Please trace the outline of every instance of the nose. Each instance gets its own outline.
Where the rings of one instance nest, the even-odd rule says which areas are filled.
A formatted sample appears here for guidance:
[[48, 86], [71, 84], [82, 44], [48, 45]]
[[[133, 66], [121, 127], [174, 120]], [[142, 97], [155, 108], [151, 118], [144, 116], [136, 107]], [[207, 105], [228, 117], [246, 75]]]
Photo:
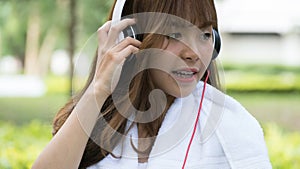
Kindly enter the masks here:
[[182, 43], [178, 46], [180, 48], [180, 52], [179, 55], [182, 59], [186, 61], [195, 62], [199, 60], [199, 56], [189, 47], [186, 45]]

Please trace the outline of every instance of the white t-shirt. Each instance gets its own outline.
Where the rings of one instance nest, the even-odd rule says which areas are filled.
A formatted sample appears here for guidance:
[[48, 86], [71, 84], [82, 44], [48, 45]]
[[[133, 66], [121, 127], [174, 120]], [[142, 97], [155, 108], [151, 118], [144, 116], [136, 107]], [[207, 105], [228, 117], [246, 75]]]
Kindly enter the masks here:
[[[207, 85], [199, 122], [198, 122], [196, 131], [185, 166], [186, 169], [197, 169], [201, 168], [210, 169], [272, 169], [269, 159], [264, 139], [263, 132], [259, 124], [254, 117], [247, 112], [237, 101], [221, 92], [209, 85]], [[122, 154], [122, 158], [115, 158], [109, 155], [95, 165], [89, 167], [88, 169], [181, 169], [189, 142], [191, 137], [197, 114], [203, 86], [202, 80], [190, 95], [184, 98], [177, 98], [169, 109], [163, 122], [159, 130], [158, 135], [153, 146], [147, 163], [138, 163], [137, 153], [133, 149], [130, 142], [130, 137], [135, 145], [137, 145], [137, 138], [138, 134], [136, 125], [130, 129], [122, 147], [121, 143], [112, 151], [117, 156]], [[132, 123], [129, 120], [127, 127]]]

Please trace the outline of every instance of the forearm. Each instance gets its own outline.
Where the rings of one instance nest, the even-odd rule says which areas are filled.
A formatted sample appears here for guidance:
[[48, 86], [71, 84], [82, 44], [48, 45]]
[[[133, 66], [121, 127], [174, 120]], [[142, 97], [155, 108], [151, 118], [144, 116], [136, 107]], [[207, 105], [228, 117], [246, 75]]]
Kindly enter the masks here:
[[73, 111], [60, 129], [43, 151], [34, 164], [32, 168], [37, 169], [69, 169], [78, 168], [88, 139], [98, 117], [100, 110], [106, 99], [114, 89], [117, 83], [112, 83], [113, 79], [118, 82], [120, 73], [121, 69], [118, 69], [130, 54], [138, 52], [141, 42], [135, 39], [128, 37], [124, 40], [116, 45], [115, 43], [120, 32], [130, 25], [135, 23], [135, 19], [125, 19], [111, 28], [111, 22], [109, 21], [104, 24], [98, 31], [99, 48], [97, 58], [93, 78], [94, 78], [92, 83], [75, 107]]
[[103, 93], [96, 97], [92, 87], [90, 87], [82, 97], [64, 124], [57, 133], [52, 139], [43, 151], [35, 162], [32, 168], [44, 169], [58, 169], [62, 168], [63, 169], [67, 168], [70, 169], [74, 168], [78, 168], [80, 162], [87, 142], [90, 134], [94, 126], [99, 114], [101, 108], [103, 104], [107, 97], [107, 94]]

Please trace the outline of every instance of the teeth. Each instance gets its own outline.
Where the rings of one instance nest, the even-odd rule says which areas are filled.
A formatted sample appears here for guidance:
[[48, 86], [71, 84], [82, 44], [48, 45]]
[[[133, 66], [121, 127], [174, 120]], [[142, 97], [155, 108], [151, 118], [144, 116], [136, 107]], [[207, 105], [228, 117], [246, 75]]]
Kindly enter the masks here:
[[185, 71], [173, 71], [178, 74], [189, 75], [193, 75], [194, 73], [195, 72]]
[[184, 78], [191, 78], [194, 74], [194, 72], [186, 71], [173, 71], [173, 73], [177, 76]]

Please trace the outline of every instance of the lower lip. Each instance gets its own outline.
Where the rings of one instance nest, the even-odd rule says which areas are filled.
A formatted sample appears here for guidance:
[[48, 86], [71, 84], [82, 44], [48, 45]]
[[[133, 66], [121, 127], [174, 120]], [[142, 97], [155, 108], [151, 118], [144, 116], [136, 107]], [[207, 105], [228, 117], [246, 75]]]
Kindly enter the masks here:
[[190, 83], [195, 81], [196, 79], [196, 74], [195, 74], [191, 77], [186, 78], [180, 77], [175, 74], [173, 74], [173, 76], [177, 81], [185, 83]]

